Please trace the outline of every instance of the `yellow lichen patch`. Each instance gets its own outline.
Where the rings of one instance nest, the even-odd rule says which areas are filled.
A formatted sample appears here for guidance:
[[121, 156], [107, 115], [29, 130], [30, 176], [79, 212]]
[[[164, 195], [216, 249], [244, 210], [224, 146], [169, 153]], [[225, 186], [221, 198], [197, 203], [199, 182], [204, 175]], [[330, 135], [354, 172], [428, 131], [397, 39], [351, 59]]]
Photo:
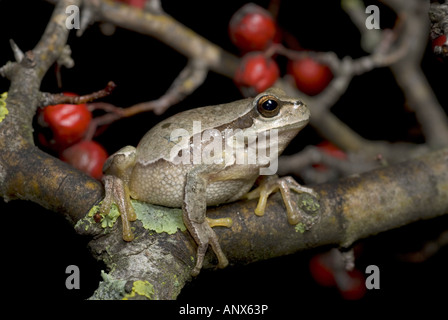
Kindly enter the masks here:
[[136, 297], [136, 295], [144, 296], [145, 297], [151, 300], [152, 300], [154, 293], [154, 288], [152, 284], [147, 281], [143, 281], [139, 280], [133, 282], [132, 292], [130, 294], [126, 294], [123, 300], [127, 300], [130, 298]]
[[5, 92], [0, 95], [0, 122], [4, 121], [3, 120], [9, 112], [7, 108], [6, 107], [7, 104], [6, 101], [8, 94], [9, 93]]
[[101, 214], [102, 219], [101, 222], [101, 226], [102, 228], [106, 228], [107, 227], [112, 228], [114, 224], [120, 215], [120, 213], [118, 207], [114, 204], [112, 204], [111, 208], [108, 214], [105, 215]]
[[95, 205], [88, 211], [90, 212], [86, 215], [89, 217], [92, 217], [93, 219], [93, 217], [99, 210], [100, 205], [99, 207], [99, 205]]
[[295, 230], [296, 232], [300, 232], [302, 235], [306, 230], [306, 228], [304, 224], [303, 223], [299, 223], [295, 225]]
[[320, 205], [318, 201], [313, 197], [307, 194], [303, 194], [303, 195], [301, 198], [300, 206], [309, 213], [312, 214], [318, 213], [320, 208]]

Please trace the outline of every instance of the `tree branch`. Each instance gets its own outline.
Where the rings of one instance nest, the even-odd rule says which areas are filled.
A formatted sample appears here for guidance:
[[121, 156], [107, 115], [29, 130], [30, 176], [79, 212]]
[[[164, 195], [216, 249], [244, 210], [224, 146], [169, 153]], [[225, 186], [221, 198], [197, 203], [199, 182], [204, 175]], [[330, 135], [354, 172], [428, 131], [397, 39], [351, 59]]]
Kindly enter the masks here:
[[[209, 208], [207, 215], [212, 218], [230, 217], [233, 221], [232, 228], [215, 228], [224, 251], [232, 264], [245, 264], [288, 254], [318, 246], [329, 245], [348, 247], [357, 240], [405, 225], [421, 219], [429, 219], [448, 213], [448, 148], [414, 160], [343, 179], [337, 182], [315, 186], [314, 190], [320, 194], [320, 208], [318, 212], [319, 220], [310, 230], [304, 232], [297, 226], [288, 225], [284, 206], [278, 193], [269, 198], [266, 214], [260, 218], [253, 213], [257, 201], [241, 201], [223, 206]], [[179, 231], [170, 236], [164, 232], [149, 231], [144, 228], [139, 214], [139, 219], [134, 223], [136, 238], [132, 243], [126, 243], [121, 238], [120, 221], [104, 235], [104, 229], [91, 221], [85, 220], [77, 225], [78, 232], [97, 236], [90, 244], [93, 253], [108, 265], [110, 272], [94, 295], [96, 299], [112, 296], [116, 298], [124, 297], [136, 281], [147, 281], [153, 288], [152, 299], [175, 299], [183, 286], [190, 278], [190, 272], [194, 266], [195, 243], [187, 231]], [[214, 268], [217, 260], [210, 249], [206, 256], [205, 268]], [[305, 209], [304, 196], [298, 196], [298, 205]], [[112, 287], [111, 283], [120, 284]], [[175, 215], [181, 212], [170, 212]]]
[[62, 104], [81, 104], [85, 103], [108, 96], [113, 91], [116, 86], [114, 82], [110, 81], [104, 89], [88, 94], [80, 96], [70, 96], [62, 94], [55, 94], [42, 92], [40, 99], [40, 107], [51, 105]]

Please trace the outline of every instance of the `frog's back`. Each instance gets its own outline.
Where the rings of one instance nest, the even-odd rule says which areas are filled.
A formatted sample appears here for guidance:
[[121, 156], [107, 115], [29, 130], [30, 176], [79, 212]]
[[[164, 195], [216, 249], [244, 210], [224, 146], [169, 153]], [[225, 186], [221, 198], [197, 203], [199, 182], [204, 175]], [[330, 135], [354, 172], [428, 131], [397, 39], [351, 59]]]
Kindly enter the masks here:
[[174, 130], [179, 129], [185, 129], [191, 137], [193, 133], [193, 125], [196, 120], [200, 123], [201, 131], [214, 128], [221, 128], [227, 125], [231, 126], [234, 121], [240, 119], [252, 109], [250, 101], [253, 100], [249, 98], [230, 103], [212, 106], [208, 106], [189, 110], [179, 113], [162, 121], [149, 130], [141, 140], [137, 147], [137, 162], [145, 165], [150, 164], [160, 159], [164, 159], [170, 162], [170, 151], [179, 141], [175, 139], [172, 142], [170, 138]]

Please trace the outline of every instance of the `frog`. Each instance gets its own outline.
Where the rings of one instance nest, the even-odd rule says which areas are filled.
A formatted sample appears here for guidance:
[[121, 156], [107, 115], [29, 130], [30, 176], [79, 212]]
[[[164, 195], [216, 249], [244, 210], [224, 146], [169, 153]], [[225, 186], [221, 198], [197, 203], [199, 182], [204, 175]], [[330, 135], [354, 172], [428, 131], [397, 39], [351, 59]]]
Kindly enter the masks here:
[[[317, 199], [319, 195], [311, 188], [302, 186], [289, 176], [280, 178], [268, 170], [289, 143], [309, 122], [310, 112], [303, 100], [287, 96], [285, 92], [278, 88], [270, 88], [256, 96], [228, 103], [191, 109], [176, 114], [158, 123], [145, 134], [136, 147], [126, 146], [110, 156], [106, 161], [103, 168], [103, 180], [105, 188], [105, 196], [100, 208], [101, 215], [108, 214], [113, 203], [117, 205], [122, 220], [122, 237], [124, 241], [131, 241], [135, 238], [130, 225], [137, 217], [130, 201], [132, 199], [167, 207], [182, 208], [183, 222], [197, 245], [196, 254], [196, 263], [191, 272], [191, 276], [197, 276], [202, 268], [206, 252], [210, 245], [218, 260], [218, 268], [224, 268], [230, 263], [220, 245], [218, 237], [213, 228], [220, 226], [231, 228], [233, 221], [229, 218], [212, 219], [206, 216], [207, 207], [233, 202], [242, 199], [259, 199], [255, 212], [259, 217], [264, 214], [268, 197], [273, 193], [280, 190], [286, 209], [288, 222], [293, 225], [306, 220], [306, 213], [299, 208], [293, 198], [291, 191], [298, 193], [307, 193]], [[213, 157], [205, 157], [199, 161], [194, 157], [212, 149]], [[264, 182], [254, 187], [260, 173], [264, 173]], [[263, 152], [270, 152], [270, 158], [262, 157]]]

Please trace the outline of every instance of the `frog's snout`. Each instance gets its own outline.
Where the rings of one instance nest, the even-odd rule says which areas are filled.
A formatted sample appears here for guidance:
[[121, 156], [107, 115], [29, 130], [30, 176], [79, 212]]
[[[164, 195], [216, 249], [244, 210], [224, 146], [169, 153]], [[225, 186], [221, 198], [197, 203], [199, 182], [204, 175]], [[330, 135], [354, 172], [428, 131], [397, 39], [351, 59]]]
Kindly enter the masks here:
[[311, 114], [309, 109], [306, 104], [304, 104], [301, 100], [297, 100], [295, 104], [295, 108], [299, 113], [304, 120], [308, 120], [310, 118]]

